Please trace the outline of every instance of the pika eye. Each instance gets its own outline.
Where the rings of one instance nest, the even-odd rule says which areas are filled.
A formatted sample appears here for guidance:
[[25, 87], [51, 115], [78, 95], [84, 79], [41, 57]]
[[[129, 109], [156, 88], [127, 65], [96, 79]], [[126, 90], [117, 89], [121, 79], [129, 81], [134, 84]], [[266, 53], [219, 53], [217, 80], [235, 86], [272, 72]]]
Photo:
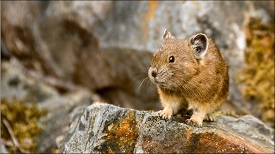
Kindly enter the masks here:
[[170, 56], [169, 59], [169, 63], [175, 62], [173, 61], [175, 60], [174, 56]]

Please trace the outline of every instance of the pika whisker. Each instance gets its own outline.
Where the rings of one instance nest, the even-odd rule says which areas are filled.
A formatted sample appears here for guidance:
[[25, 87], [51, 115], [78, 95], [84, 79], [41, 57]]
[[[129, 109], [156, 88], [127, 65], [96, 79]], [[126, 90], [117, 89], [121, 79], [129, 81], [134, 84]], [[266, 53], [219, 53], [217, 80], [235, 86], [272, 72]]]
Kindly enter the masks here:
[[149, 77], [147, 77], [143, 79], [139, 85], [136, 91], [136, 93], [137, 95], [140, 91], [142, 85], [145, 81], [149, 79]]

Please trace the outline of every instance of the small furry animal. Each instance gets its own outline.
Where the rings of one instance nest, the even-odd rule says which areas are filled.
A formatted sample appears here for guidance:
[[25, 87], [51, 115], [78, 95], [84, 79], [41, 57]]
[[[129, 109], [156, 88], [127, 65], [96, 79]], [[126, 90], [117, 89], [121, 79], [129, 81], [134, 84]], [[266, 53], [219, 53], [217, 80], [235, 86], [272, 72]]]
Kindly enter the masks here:
[[214, 119], [210, 114], [216, 111], [227, 98], [229, 89], [229, 83], [228, 68], [226, 63], [222, 57], [219, 49], [212, 40], [202, 33], [197, 34], [187, 39], [178, 39], [171, 35], [169, 31], [165, 30], [160, 48], [155, 53], [148, 71], [148, 75], [151, 81], [156, 84], [162, 105], [164, 109], [160, 111], [160, 115], [164, 118], [171, 118], [172, 115], [177, 113], [180, 109], [185, 108], [193, 111], [191, 118], [187, 120], [187, 124], [202, 127], [203, 120], [214, 121]]

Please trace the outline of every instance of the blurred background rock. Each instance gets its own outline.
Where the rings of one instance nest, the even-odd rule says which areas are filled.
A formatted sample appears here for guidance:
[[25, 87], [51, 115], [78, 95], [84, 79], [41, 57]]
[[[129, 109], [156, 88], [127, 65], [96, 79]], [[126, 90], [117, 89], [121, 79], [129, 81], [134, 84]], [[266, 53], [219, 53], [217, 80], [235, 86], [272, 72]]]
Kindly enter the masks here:
[[220, 110], [233, 112], [240, 115], [251, 114], [261, 119], [267, 124], [274, 128], [274, 1], [240, 1], [236, 2], [186, 1], [169, 2], [149, 1], [135, 1], [131, 2], [123, 1], [87, 1], [83, 2], [77, 1], [1, 1], [1, 101], [11, 102], [15, 99], [27, 103], [36, 103], [39, 107], [48, 109], [48, 115], [40, 120], [42, 130], [37, 147], [38, 152], [51, 152], [62, 137], [70, 120], [71, 115], [75, 108], [86, 105], [98, 100], [123, 107], [132, 108], [140, 110], [157, 110], [161, 109], [155, 86], [146, 78], [152, 55], [161, 43], [161, 39], [164, 29], [169, 29], [177, 38], [185, 38], [199, 32], [205, 33], [215, 41], [220, 48], [223, 56], [229, 64], [230, 82], [230, 95]]

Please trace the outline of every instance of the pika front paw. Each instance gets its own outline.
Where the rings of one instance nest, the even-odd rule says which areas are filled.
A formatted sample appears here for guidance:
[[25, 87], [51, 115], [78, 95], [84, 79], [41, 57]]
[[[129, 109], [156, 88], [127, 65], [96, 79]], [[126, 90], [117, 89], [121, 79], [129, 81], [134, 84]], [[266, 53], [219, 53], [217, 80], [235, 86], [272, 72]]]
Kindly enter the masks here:
[[171, 119], [173, 113], [171, 108], [170, 110], [168, 107], [168, 109], [166, 108], [160, 111], [159, 112], [160, 116], [163, 118], [167, 119]]

